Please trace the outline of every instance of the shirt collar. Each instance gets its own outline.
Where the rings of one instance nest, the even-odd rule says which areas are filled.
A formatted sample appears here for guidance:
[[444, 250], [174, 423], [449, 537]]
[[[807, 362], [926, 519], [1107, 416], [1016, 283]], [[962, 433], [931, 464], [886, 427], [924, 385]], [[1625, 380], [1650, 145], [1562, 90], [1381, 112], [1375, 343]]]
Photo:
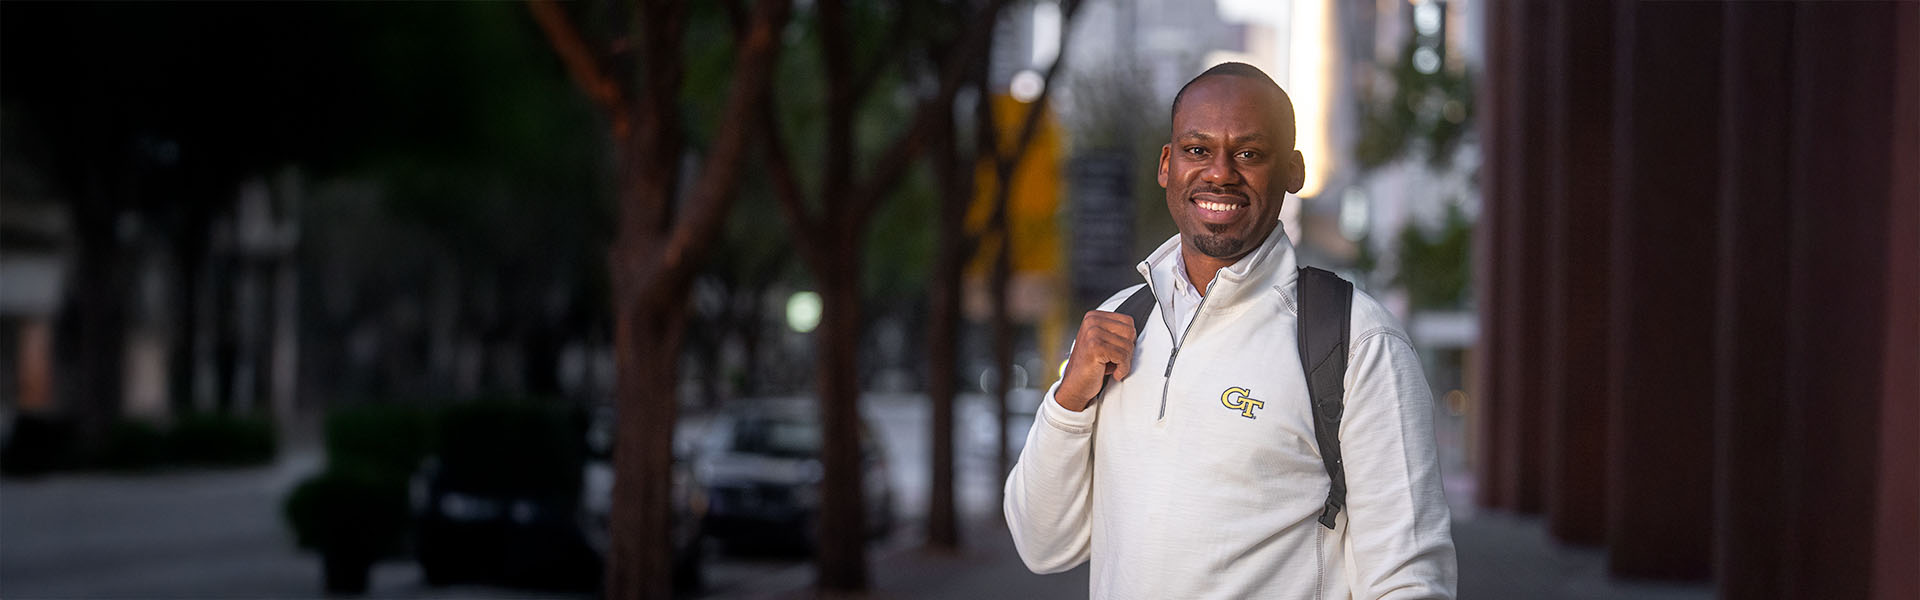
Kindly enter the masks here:
[[[1204, 305], [1205, 311], [1225, 310], [1239, 305], [1245, 296], [1270, 288], [1284, 295], [1291, 295], [1291, 288], [1297, 279], [1297, 264], [1292, 243], [1282, 227], [1276, 226], [1259, 247], [1233, 264], [1217, 272], [1209, 294], [1213, 298]], [[1188, 278], [1180, 252], [1181, 236], [1176, 234], [1165, 242], [1136, 267], [1154, 290], [1164, 310], [1171, 311], [1169, 290], [1201, 296]]]

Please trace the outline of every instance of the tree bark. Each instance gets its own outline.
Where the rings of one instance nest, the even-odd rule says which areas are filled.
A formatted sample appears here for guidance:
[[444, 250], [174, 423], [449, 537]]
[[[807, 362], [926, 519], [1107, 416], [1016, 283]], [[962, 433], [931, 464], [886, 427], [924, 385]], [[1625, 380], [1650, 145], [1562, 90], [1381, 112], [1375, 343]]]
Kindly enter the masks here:
[[1011, 321], [1008, 304], [1009, 284], [1011, 276], [1010, 255], [1012, 250], [1011, 235], [1006, 207], [1008, 181], [1005, 177], [1007, 169], [998, 185], [999, 189], [993, 227], [998, 231], [994, 261], [990, 277], [991, 310], [995, 381], [992, 399], [996, 416], [997, 462], [996, 478], [1003, 480], [1010, 472], [1012, 460], [1010, 442], [1011, 413], [1007, 407], [1012, 377], [1013, 359]]
[[817, 585], [832, 590], [862, 590], [867, 588], [865, 497], [860, 443], [859, 390], [856, 372], [858, 344], [862, 328], [860, 303], [858, 242], [851, 235], [834, 244], [830, 254], [837, 255], [836, 264], [817, 269], [825, 308], [819, 332], [819, 409], [824, 434], [822, 453], [824, 473], [818, 535]]
[[619, 155], [619, 212], [609, 266], [614, 297], [617, 416], [614, 489], [604, 595], [612, 599], [667, 598], [671, 596], [670, 496], [673, 437], [677, 410], [678, 363], [688, 310], [687, 294], [694, 270], [715, 238], [733, 196], [751, 132], [745, 125], [767, 101], [771, 73], [780, 45], [778, 33], [788, 20], [788, 0], [759, 0], [735, 42], [734, 62], [719, 128], [684, 199], [678, 185], [683, 144], [679, 101], [687, 10], [683, 2], [642, 2], [636, 11], [643, 38], [638, 56], [650, 85], [631, 102], [624, 81], [632, 65], [610, 66], [611, 59], [631, 57], [596, 50], [556, 2], [529, 1], [528, 8], [576, 83], [607, 117]]
[[[991, 29], [1005, 0], [986, 0], [940, 67], [940, 86], [919, 105], [909, 125], [875, 161], [864, 177], [855, 176], [855, 110], [866, 94], [865, 75], [854, 72], [843, 4], [836, 0], [820, 0], [816, 6], [821, 27], [827, 103], [818, 213], [811, 211], [786, 153], [777, 111], [768, 106], [760, 115], [769, 172], [782, 215], [793, 234], [795, 245], [820, 285], [825, 306], [817, 362], [824, 443], [823, 464], [825, 475], [819, 526], [818, 585], [823, 590], [858, 591], [867, 588], [862, 470], [859, 455], [857, 356], [860, 328], [860, 253], [869, 218], [924, 149], [929, 130], [951, 114], [951, 102], [971, 64], [984, 57]], [[879, 53], [873, 61], [891, 60], [889, 53]]]
[[610, 515], [610, 545], [604, 590], [606, 598], [670, 598], [672, 557], [670, 539], [672, 441], [678, 406], [676, 399], [679, 348], [686, 316], [686, 299], [683, 293], [663, 294], [653, 302], [630, 303], [619, 309], [615, 330], [616, 386], [619, 405], [614, 461], [619, 474], [613, 485], [613, 510]]
[[929, 293], [929, 319], [927, 339], [928, 375], [927, 385], [931, 414], [930, 419], [931, 463], [927, 526], [928, 546], [943, 550], [957, 550], [960, 546], [955, 493], [955, 397], [957, 389], [957, 344], [963, 264], [970, 250], [964, 227], [965, 214], [973, 195], [970, 172], [957, 163], [957, 129], [950, 104], [944, 107], [947, 113], [934, 130], [931, 157], [941, 198], [937, 253]]

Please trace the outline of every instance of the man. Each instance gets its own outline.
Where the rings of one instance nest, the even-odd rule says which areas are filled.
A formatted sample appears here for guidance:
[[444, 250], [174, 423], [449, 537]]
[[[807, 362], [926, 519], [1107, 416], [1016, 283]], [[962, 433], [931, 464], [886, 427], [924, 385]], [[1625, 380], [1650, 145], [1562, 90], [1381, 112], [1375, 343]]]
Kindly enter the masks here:
[[1297, 266], [1292, 244], [1277, 225], [1283, 197], [1304, 185], [1304, 158], [1294, 147], [1293, 107], [1283, 91], [1260, 70], [1228, 62], [1193, 78], [1174, 100], [1171, 143], [1162, 148], [1158, 175], [1178, 233], [1138, 266], [1156, 303], [1137, 343], [1131, 318], [1111, 311], [1141, 287], [1124, 290], [1085, 316], [1061, 379], [1046, 395], [1006, 488], [1005, 514], [1020, 555], [1034, 572], [1060, 572], [1092, 559], [1091, 591], [1093, 598], [1452, 598], [1455, 585], [1455, 556], [1433, 448], [1431, 395], [1413, 348], [1390, 314], [1362, 292], [1353, 293], [1344, 410], [1338, 434], [1345, 469], [1346, 505], [1326, 528], [1320, 523], [1331, 480], [1320, 456], [1296, 340]]

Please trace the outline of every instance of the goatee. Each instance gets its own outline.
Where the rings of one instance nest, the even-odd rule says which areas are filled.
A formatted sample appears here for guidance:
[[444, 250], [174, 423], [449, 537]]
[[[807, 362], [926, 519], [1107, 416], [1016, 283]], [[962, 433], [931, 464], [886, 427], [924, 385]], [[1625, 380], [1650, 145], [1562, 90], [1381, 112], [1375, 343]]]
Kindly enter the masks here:
[[1209, 233], [1192, 236], [1193, 246], [1202, 253], [1213, 258], [1224, 259], [1236, 258], [1245, 253], [1245, 240], [1227, 235], [1221, 232], [1226, 227], [1213, 224], [1206, 224]]

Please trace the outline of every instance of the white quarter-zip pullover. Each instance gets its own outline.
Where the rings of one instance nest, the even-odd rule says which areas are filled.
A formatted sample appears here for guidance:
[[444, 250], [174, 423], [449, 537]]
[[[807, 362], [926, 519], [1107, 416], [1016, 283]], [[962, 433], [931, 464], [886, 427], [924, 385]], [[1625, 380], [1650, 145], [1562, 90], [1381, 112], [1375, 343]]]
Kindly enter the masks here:
[[[1068, 411], [1047, 394], [1006, 486], [1005, 514], [1021, 557], [1036, 572], [1060, 572], [1090, 559], [1093, 598], [1303, 598], [1308, 599], [1453, 598], [1457, 567], [1434, 449], [1431, 394], [1411, 345], [1390, 314], [1362, 292], [1354, 292], [1341, 444], [1348, 487], [1347, 506], [1331, 531], [1317, 522], [1330, 485], [1315, 440], [1296, 340], [1296, 264], [1291, 243], [1278, 227], [1257, 251], [1218, 273], [1187, 319], [1175, 319], [1179, 279], [1179, 236], [1167, 241], [1139, 267], [1159, 302], [1135, 348], [1133, 371], [1081, 412]], [[1138, 287], [1119, 292], [1100, 307], [1111, 311]]]

